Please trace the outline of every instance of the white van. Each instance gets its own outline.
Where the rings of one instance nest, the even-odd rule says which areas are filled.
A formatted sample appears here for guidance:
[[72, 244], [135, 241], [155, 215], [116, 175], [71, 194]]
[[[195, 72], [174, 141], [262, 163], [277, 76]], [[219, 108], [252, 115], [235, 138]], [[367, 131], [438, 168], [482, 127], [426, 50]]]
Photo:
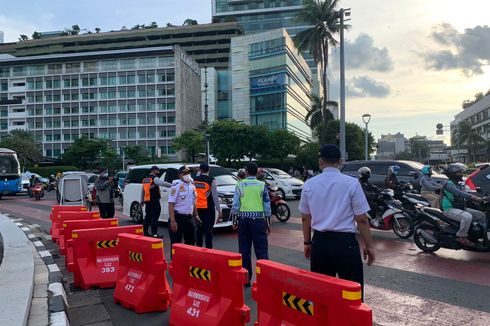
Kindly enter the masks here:
[[[150, 165], [134, 166], [130, 168], [126, 180], [126, 184], [123, 196], [123, 214], [129, 217], [134, 221], [139, 223], [142, 222], [145, 213], [140, 204], [142, 188], [142, 180], [149, 175], [151, 167], [155, 164]], [[220, 200], [220, 204], [223, 214], [222, 220], [215, 224], [215, 228], [232, 226], [230, 215], [234, 192], [236, 186], [237, 178], [230, 172], [224, 168], [216, 165], [210, 165], [210, 175], [216, 179], [218, 186], [218, 193]], [[173, 163], [171, 164], [156, 164], [160, 170], [160, 174], [166, 182], [171, 183], [178, 178], [178, 170], [184, 163]], [[167, 222], [169, 217], [168, 212], [168, 195], [170, 188], [164, 187], [160, 187], [161, 197], [160, 203], [162, 208], [159, 221]], [[191, 175], [194, 176], [198, 170], [199, 164], [185, 164], [185, 165], [191, 169]]]
[[269, 184], [276, 186], [284, 199], [289, 198], [300, 198], [303, 187], [304, 182], [303, 181], [293, 177], [287, 173], [279, 169], [273, 168], [263, 168], [266, 172], [266, 179]]

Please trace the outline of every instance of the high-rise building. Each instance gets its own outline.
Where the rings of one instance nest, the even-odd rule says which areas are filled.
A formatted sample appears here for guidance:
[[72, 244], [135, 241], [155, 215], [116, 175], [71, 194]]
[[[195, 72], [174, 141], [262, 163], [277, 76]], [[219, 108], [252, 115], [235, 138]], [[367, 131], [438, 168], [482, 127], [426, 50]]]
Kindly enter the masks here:
[[187, 130], [197, 127], [201, 121], [200, 69], [197, 63], [178, 46], [166, 46], [103, 51], [95, 51], [15, 57], [10, 55], [0, 55], [0, 137], [15, 129], [31, 130], [38, 142], [42, 144], [43, 154], [50, 157], [59, 157], [74, 140], [83, 136], [110, 139], [113, 147], [119, 150], [130, 145], [143, 145], [150, 155], [178, 158], [172, 146], [172, 139]]
[[305, 117], [310, 106], [312, 85], [311, 72], [303, 57], [298, 52], [292, 40], [284, 28], [236, 37], [232, 39], [231, 48], [231, 82], [233, 118], [251, 125], [266, 125], [273, 129], [283, 128], [293, 132], [304, 141], [311, 141], [311, 131], [305, 122]]
[[[309, 27], [295, 21], [295, 16], [302, 10], [304, 0], [212, 0], [212, 8], [213, 20], [217, 22], [229, 21], [233, 16], [247, 34], [256, 33], [279, 28], [285, 28], [290, 36], [293, 37], [299, 32]], [[317, 74], [317, 67], [309, 53], [303, 53], [303, 56], [307, 62], [313, 74]]]

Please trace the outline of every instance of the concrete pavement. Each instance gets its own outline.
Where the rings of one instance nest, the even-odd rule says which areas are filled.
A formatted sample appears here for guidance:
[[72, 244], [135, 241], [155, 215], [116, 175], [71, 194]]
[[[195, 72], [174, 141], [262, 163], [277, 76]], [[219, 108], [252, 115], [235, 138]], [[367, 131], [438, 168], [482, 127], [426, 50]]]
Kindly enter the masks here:
[[[490, 287], [490, 254], [461, 251], [441, 250], [434, 254], [426, 254], [419, 251], [411, 241], [398, 239], [392, 232], [382, 232], [374, 231], [374, 236], [378, 261], [374, 266], [365, 268], [366, 287], [365, 302], [372, 307], [375, 322], [380, 325], [490, 325], [490, 303], [489, 299]], [[88, 325], [95, 322], [103, 324], [126, 325], [142, 324], [147, 325], [168, 325], [169, 312], [138, 315], [113, 303], [113, 289], [82, 291], [68, 287], [68, 302], [70, 306], [70, 321], [72, 325]], [[269, 239], [271, 259], [292, 266], [308, 269], [310, 264], [302, 255], [302, 239], [300, 218], [293, 218], [285, 224], [274, 221], [272, 234]], [[8, 202], [2, 201], [0, 208], [26, 215], [26, 219], [39, 224], [49, 226], [48, 216], [51, 202], [36, 203], [20, 197]], [[237, 251], [237, 241], [235, 233], [222, 230], [215, 233], [215, 247], [222, 250]], [[251, 290], [245, 289], [245, 302], [251, 309], [252, 321], [256, 318], [255, 304], [251, 297]], [[158, 232], [165, 235], [166, 257], [169, 257], [168, 234], [167, 228], [161, 225]], [[47, 248], [52, 254], [56, 263], [61, 266], [63, 257], [58, 257], [54, 244], [52, 248]], [[121, 216], [119, 209], [120, 225], [131, 224], [127, 218]], [[65, 284], [70, 285], [70, 274], [63, 273]], [[291, 206], [298, 204], [290, 201]]]

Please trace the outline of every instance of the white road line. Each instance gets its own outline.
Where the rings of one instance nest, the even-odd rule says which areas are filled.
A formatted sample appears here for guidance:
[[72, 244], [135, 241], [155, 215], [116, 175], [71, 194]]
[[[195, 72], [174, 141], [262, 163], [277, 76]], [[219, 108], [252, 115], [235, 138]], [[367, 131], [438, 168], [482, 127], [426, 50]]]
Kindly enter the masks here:
[[40, 241], [34, 241], [33, 244], [37, 247], [41, 247], [45, 245]]
[[52, 256], [50, 252], [48, 251], [39, 251], [39, 255], [44, 258], [46, 257], [50, 257]]
[[46, 266], [48, 267], [48, 268], [50, 272], [60, 272], [60, 270], [57, 264], [51, 264]]

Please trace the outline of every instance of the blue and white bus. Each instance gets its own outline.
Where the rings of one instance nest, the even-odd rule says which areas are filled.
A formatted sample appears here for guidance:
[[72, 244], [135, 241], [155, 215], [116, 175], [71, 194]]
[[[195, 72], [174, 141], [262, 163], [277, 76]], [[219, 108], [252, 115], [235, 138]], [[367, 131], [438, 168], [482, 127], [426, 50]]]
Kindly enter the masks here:
[[0, 199], [3, 195], [14, 194], [20, 192], [22, 188], [21, 181], [20, 165], [15, 151], [8, 149], [4, 148], [0, 148]]

